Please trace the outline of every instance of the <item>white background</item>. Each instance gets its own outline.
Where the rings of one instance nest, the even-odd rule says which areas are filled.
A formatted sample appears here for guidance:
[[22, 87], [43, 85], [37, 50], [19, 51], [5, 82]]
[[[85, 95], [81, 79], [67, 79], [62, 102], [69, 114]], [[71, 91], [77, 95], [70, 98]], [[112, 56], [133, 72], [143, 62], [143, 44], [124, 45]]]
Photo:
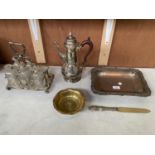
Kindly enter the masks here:
[[155, 16], [155, 9], [154, 0], [5, 0], [1, 1], [0, 6], [1, 4], [0, 13], [1, 11], [0, 18], [49, 18], [49, 19], [53, 18], [57, 19], [58, 18], [62, 19], [63, 18], [75, 19], [76, 18], [82, 19], [86, 18], [93, 19], [91, 18], [98, 19], [103, 18], [107, 19], [130, 18], [139, 18], [143, 19], [148, 18], [154, 18]]
[[[104, 136], [98, 135], [100, 136], [0, 136], [0, 155], [10, 155], [8, 154], [15, 155], [52, 155], [59, 154], [63, 155], [67, 154], [68, 155], [93, 155], [91, 154], [100, 155], [114, 154], [125, 155], [144, 155], [142, 154], [154, 155], [155, 149], [155, 137], [151, 135], [152, 136]], [[45, 0], [41, 1], [37, 0], [24, 0], [26, 1], [18, 0], [3, 0], [0, 4], [0, 18], [6, 19], [7, 18], [29, 18], [33, 19], [46, 18], [52, 19], [50, 18], [60, 19], [64, 18], [75, 19], [77, 18], [82, 19], [86, 18], [93, 19], [91, 18], [97, 19], [104, 18], [102, 19], [135, 18], [141, 19], [150, 18], [155, 18], [155, 5], [153, 0], [127, 0], [93, 0], [95, 1], [87, 0], [54, 0], [56, 1], [49, 0]]]

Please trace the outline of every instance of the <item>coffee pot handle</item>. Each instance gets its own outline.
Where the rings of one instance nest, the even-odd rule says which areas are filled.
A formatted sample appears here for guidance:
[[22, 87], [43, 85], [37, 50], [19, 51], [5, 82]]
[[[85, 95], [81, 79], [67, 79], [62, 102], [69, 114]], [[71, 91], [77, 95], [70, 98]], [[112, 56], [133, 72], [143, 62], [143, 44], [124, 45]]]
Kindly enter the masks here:
[[82, 66], [84, 66], [86, 62], [88, 57], [92, 51], [93, 49], [93, 43], [90, 39], [90, 37], [87, 38], [89, 39], [82, 41], [81, 46], [81, 47], [85, 47], [83, 46], [88, 45], [89, 47], [88, 51], [85, 56], [84, 59], [83, 64], [82, 62]]

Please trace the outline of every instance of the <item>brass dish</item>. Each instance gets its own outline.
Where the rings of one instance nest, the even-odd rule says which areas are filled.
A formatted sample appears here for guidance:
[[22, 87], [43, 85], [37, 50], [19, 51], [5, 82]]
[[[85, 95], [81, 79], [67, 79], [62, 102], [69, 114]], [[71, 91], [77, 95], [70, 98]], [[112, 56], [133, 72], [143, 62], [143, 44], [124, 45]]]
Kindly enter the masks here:
[[61, 113], [64, 114], [74, 114], [82, 110], [85, 104], [85, 98], [83, 94], [78, 90], [74, 89], [64, 89], [66, 90], [62, 90], [57, 93], [53, 100], [53, 104], [55, 109]]
[[148, 86], [146, 81], [143, 76], [142, 72], [136, 69], [119, 67], [106, 67], [102, 66], [104, 67], [97, 67], [92, 69], [91, 74], [91, 88], [93, 92], [97, 94], [112, 95], [126, 95], [145, 96], [150, 96], [151, 94], [151, 92]]

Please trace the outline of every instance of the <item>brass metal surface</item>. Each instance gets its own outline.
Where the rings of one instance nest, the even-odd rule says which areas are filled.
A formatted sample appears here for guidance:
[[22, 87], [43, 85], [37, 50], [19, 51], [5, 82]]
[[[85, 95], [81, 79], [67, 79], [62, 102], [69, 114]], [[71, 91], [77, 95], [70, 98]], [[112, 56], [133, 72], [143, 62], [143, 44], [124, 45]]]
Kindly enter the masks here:
[[116, 111], [121, 112], [136, 113], [148, 113], [151, 111], [149, 109], [141, 108], [137, 108], [123, 107], [107, 107], [103, 106], [91, 105], [93, 106], [89, 106], [89, 110], [96, 111]]
[[106, 67], [102, 66], [104, 67], [97, 67], [92, 69], [91, 74], [91, 88], [94, 93], [101, 94], [105, 94], [105, 95], [109, 94], [114, 95], [127, 95], [146, 96], [150, 96], [151, 94], [151, 92], [143, 76], [142, 72], [136, 69], [129, 68], [115, 67]]
[[85, 98], [81, 91], [80, 91], [76, 89], [66, 89], [59, 91], [54, 98], [53, 101], [54, 108], [58, 111], [63, 114], [74, 114], [82, 110], [85, 104]]

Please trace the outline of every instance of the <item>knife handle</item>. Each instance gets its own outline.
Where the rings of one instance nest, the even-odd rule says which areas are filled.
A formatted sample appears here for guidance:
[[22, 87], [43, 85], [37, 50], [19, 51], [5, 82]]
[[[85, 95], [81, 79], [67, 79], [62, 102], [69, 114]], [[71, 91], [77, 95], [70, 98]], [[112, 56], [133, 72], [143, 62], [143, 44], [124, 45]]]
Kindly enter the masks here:
[[88, 109], [92, 111], [117, 111], [117, 107], [107, 107], [103, 106], [91, 105], [93, 106], [89, 106]]

